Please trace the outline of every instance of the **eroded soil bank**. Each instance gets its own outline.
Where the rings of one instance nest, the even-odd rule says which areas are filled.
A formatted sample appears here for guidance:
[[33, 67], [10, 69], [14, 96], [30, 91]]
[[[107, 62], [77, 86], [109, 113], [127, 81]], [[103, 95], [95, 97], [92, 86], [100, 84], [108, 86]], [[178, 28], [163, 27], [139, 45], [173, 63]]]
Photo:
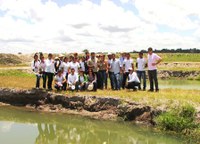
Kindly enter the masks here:
[[26, 90], [4, 89], [0, 89], [0, 99], [1, 105], [9, 104], [15, 106], [20, 106], [46, 112], [57, 112], [75, 114], [79, 114], [84, 116], [88, 116], [97, 119], [115, 120], [120, 119], [127, 121], [133, 121], [153, 125], [156, 123], [153, 120], [154, 117], [162, 111], [156, 110], [150, 106], [117, 98], [106, 97], [88, 96], [67, 96], [63, 94], [59, 94], [47, 92], [42, 90]]

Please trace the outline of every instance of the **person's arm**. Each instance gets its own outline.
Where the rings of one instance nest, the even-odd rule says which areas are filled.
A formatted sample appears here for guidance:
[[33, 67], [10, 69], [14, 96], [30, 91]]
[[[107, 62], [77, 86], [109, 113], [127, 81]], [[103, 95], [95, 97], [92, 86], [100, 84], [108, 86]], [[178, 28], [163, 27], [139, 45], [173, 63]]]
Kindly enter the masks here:
[[131, 60], [131, 65], [134, 71], [134, 64], [132, 58]]
[[34, 61], [31, 62], [31, 68], [33, 72], [35, 68], [34, 65]]
[[162, 58], [156, 54], [155, 56], [156, 58], [156, 62], [151, 64], [154, 66], [157, 65], [162, 61]]
[[63, 79], [62, 84], [66, 83], [66, 79], [63, 75]]
[[94, 81], [93, 79], [92, 83], [96, 82], [97, 78], [95, 74], [94, 77]]
[[127, 82], [129, 83], [133, 81], [132, 77], [129, 73], [128, 77], [128, 81]]

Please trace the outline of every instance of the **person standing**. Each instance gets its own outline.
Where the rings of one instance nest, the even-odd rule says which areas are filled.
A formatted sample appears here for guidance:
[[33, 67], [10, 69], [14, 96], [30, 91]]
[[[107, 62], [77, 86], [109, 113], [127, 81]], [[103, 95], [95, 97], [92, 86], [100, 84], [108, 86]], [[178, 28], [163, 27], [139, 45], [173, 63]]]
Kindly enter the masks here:
[[108, 53], [107, 57], [108, 55], [108, 62], [107, 60], [108, 66], [107, 70], [108, 68], [108, 74], [110, 81], [111, 89], [114, 90], [114, 74], [111, 68], [112, 60], [112, 54], [110, 53]]
[[[146, 88], [146, 74], [145, 69], [147, 66], [147, 60], [143, 57], [143, 53], [141, 52], [139, 52], [139, 56], [136, 61], [137, 75], [140, 81], [140, 83], [142, 79], [143, 81], [143, 89], [145, 92]], [[141, 82], [139, 86], [138, 89], [141, 90]]]
[[43, 88], [46, 89], [46, 71], [45, 73], [46, 65], [45, 60], [43, 55], [40, 57], [41, 61], [39, 66], [39, 70], [42, 76], [43, 82]]
[[130, 53], [127, 53], [126, 55], [126, 59], [124, 60], [123, 65], [124, 72], [123, 77], [122, 87], [124, 90], [126, 83], [129, 73], [129, 70], [127, 69], [131, 68], [134, 69], [133, 60], [134, 59], [130, 58]]
[[50, 53], [48, 55], [48, 60], [47, 58], [45, 62], [46, 66], [46, 70], [45, 68], [47, 79], [48, 81], [47, 82], [48, 90], [52, 90], [52, 86], [53, 78], [55, 70], [54, 65], [53, 55]]
[[106, 74], [107, 68], [107, 62], [105, 60], [105, 55], [102, 54], [102, 56], [101, 54], [97, 64], [98, 66], [98, 72], [99, 78], [98, 76], [99, 80], [99, 88], [103, 90], [105, 85], [106, 90], [107, 88], [107, 72]]
[[116, 59], [116, 55], [114, 54], [112, 54], [112, 59], [111, 68], [113, 72], [114, 80], [114, 90], [120, 90], [120, 76], [121, 64], [119, 59]]
[[154, 51], [153, 50], [150, 46], [148, 49], [148, 72], [150, 84], [150, 88], [149, 91], [152, 92], [154, 91], [154, 82], [155, 84], [155, 89], [157, 93], [159, 90], [158, 84], [157, 73], [157, 69], [156, 65], [158, 65], [162, 60], [162, 58], [156, 54], [152, 52]]
[[[67, 82], [70, 66], [70, 63], [68, 62], [68, 58], [66, 55], [66, 58], [65, 56], [61, 67], [59, 68], [63, 70], [63, 74]], [[63, 88], [63, 90], [66, 90], [67, 85], [64, 85]]]
[[80, 66], [80, 65], [77, 61], [77, 57], [73, 57], [72, 59], [74, 60], [71, 62], [70, 63], [70, 68], [72, 69], [73, 68], [74, 69], [76, 74], [78, 74], [78, 73]]
[[35, 73], [36, 77], [36, 87], [35, 85], [36, 89], [39, 89], [40, 85], [40, 81], [41, 75], [39, 72], [39, 68], [40, 62], [38, 55], [39, 54], [35, 54], [34, 57], [34, 59], [31, 64], [32, 71]]

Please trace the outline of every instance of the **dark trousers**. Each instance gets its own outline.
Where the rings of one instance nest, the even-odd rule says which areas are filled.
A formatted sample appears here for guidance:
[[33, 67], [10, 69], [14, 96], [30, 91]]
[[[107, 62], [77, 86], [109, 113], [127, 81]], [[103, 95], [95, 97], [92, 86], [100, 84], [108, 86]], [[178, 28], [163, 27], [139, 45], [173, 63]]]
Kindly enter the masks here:
[[46, 89], [46, 72], [43, 72], [42, 76], [43, 82], [43, 88]]
[[48, 89], [51, 90], [52, 89], [52, 85], [54, 73], [51, 73], [47, 72], [46, 75], [48, 81], [47, 82]]
[[143, 90], [147, 89], [146, 88], [146, 72], [144, 71], [137, 71], [137, 75], [140, 81], [139, 89], [141, 89], [141, 80], [143, 80]]
[[36, 75], [36, 88], [39, 88], [40, 86], [40, 80], [41, 76], [40, 75]]
[[42, 77], [43, 81], [43, 88], [46, 88], [46, 77], [45, 73], [41, 75], [36, 75], [36, 88], [39, 88], [40, 86], [40, 80]]
[[129, 82], [127, 86], [125, 87], [128, 89], [132, 89], [136, 90], [137, 89], [136, 86], [139, 86], [140, 83], [134, 82]]
[[99, 88], [102, 89], [104, 88], [104, 85], [107, 89], [107, 77], [106, 70], [99, 70], [98, 75], [99, 73], [99, 82], [98, 80], [99, 84]]
[[123, 78], [122, 87], [124, 90], [126, 83], [127, 78], [128, 79], [129, 72], [125, 72], [123, 75]]
[[154, 89], [154, 82], [155, 84], [155, 89], [158, 90], [159, 90], [158, 85], [157, 72], [157, 70], [148, 70], [149, 79], [150, 83], [150, 90], [153, 91]]
[[111, 89], [114, 89], [114, 73], [109, 71], [110, 72], [108, 72], [111, 86]]
[[67, 84], [63, 84], [63, 86], [60, 86], [56, 84], [55, 85], [54, 87], [59, 91], [60, 90], [64, 90], [64, 86]]

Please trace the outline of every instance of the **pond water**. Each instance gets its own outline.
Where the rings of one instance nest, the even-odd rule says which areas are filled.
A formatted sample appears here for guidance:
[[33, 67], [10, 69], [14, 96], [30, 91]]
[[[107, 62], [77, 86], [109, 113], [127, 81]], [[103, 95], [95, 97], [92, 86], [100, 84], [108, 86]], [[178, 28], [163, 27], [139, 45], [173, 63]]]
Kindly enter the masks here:
[[159, 87], [162, 89], [168, 88], [177, 89], [189, 89], [200, 90], [200, 81], [192, 80], [187, 80], [175, 79], [173, 80], [159, 80]]
[[21, 108], [5, 107], [0, 107], [0, 144], [180, 144], [184, 142], [180, 138], [173, 136], [159, 133], [154, 131], [150, 128], [142, 126], [137, 126], [131, 123], [105, 121], [95, 120], [84, 117], [74, 115], [45, 113], [32, 112]]

